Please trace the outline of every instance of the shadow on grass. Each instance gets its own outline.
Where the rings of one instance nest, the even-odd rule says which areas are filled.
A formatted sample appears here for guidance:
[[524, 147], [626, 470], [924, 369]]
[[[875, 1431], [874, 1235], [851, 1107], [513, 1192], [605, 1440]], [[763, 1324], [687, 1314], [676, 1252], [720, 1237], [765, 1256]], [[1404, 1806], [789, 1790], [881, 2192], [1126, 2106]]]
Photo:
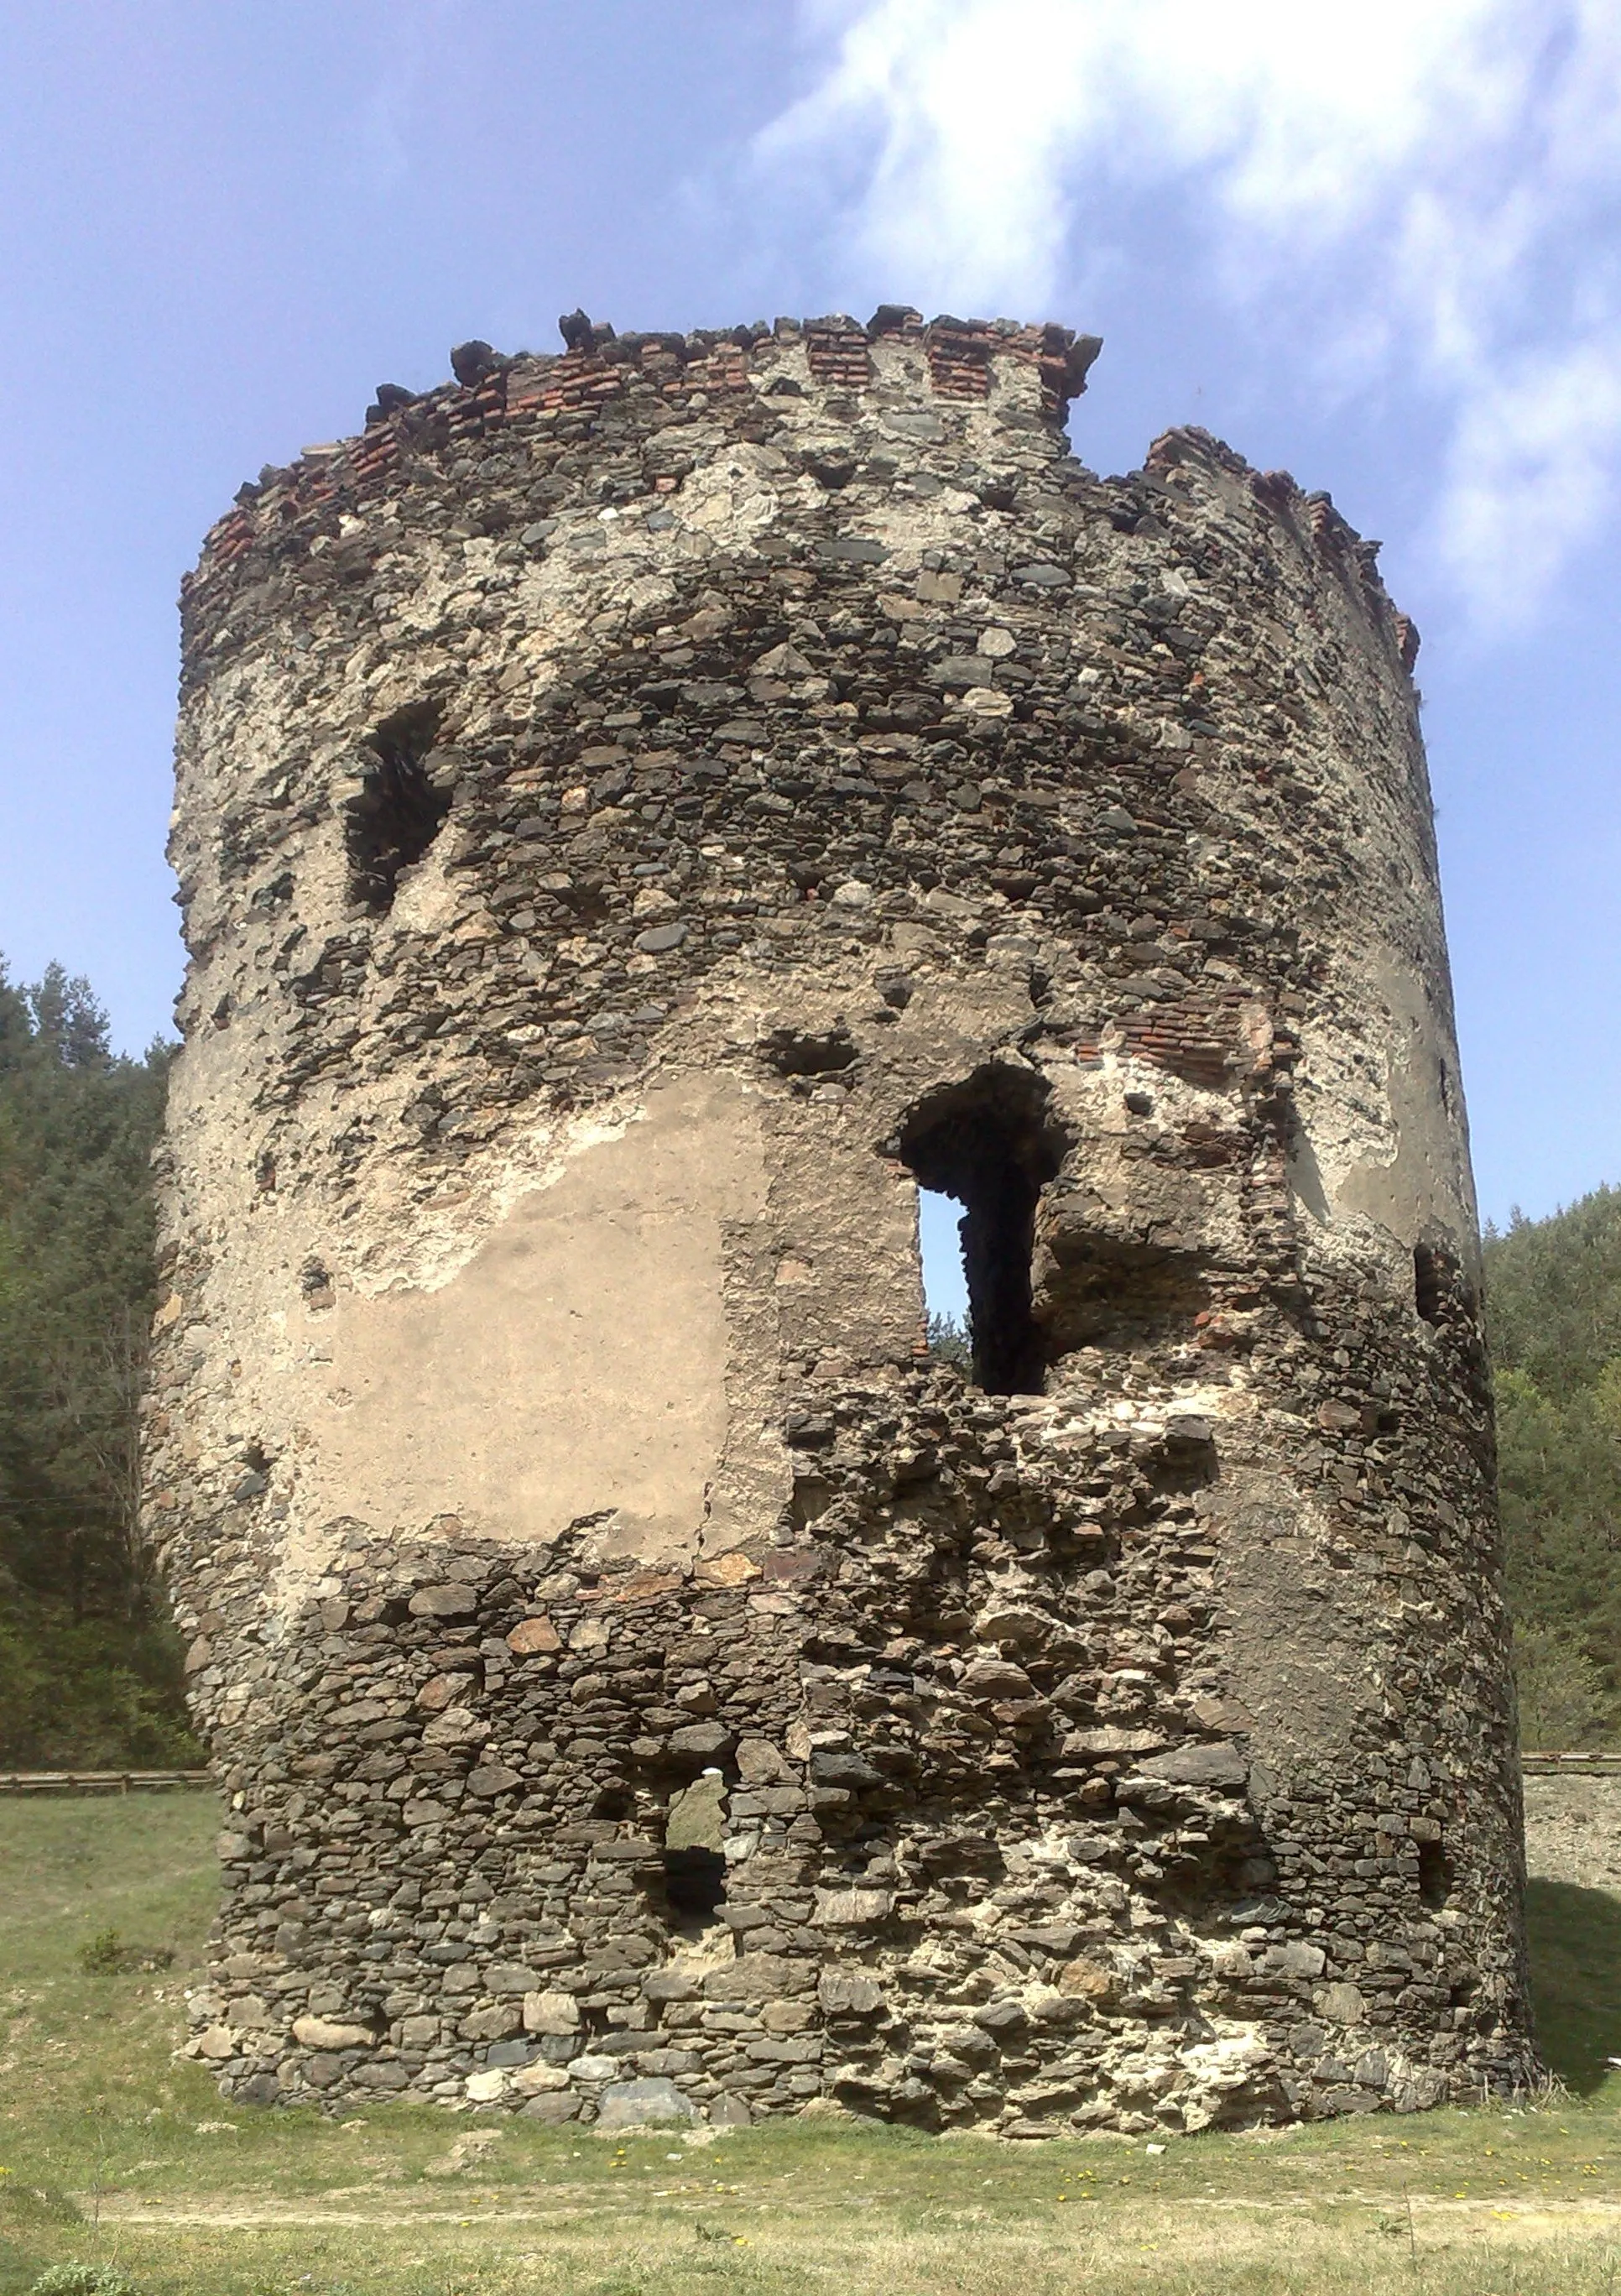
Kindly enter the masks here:
[[1607, 1892], [1544, 1879], [1533, 1879], [1527, 1887], [1527, 1909], [1533, 1998], [1539, 2045], [1546, 2064], [1577, 2095], [1590, 2095], [1608, 2079], [1612, 2069], [1606, 2060], [1621, 2055], [1621, 1900]]
[[52, 2259], [46, 2249], [47, 2234], [81, 2223], [81, 2213], [71, 2200], [58, 2192], [34, 2190], [10, 2183], [0, 2186], [0, 2296], [24, 2296]]

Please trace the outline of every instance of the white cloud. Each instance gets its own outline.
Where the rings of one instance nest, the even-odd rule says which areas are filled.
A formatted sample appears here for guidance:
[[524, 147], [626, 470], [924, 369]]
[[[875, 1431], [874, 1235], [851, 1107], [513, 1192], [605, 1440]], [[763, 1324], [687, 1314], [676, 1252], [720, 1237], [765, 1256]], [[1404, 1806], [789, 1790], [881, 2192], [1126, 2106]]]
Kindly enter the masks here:
[[1489, 390], [1467, 394], [1461, 398], [1437, 521], [1439, 547], [1458, 582], [1490, 616], [1505, 619], [1548, 592], [1573, 544], [1593, 532], [1614, 504], [1621, 434], [1621, 328], [1524, 358]]
[[1434, 521], [1437, 549], [1485, 622], [1522, 614], [1614, 500], [1621, 451], [1621, 258], [1600, 260], [1621, 216], [1621, 12], [1614, 0], [806, 0], [801, 13], [817, 74], [809, 92], [758, 138], [755, 155], [767, 174], [834, 185], [828, 223], [857, 273], [949, 308], [1042, 314], [1077, 272], [1117, 252], [1134, 217], [1175, 211], [1197, 260], [1238, 305], [1289, 308], [1331, 365], [1417, 387], [1444, 409], [1452, 439]]

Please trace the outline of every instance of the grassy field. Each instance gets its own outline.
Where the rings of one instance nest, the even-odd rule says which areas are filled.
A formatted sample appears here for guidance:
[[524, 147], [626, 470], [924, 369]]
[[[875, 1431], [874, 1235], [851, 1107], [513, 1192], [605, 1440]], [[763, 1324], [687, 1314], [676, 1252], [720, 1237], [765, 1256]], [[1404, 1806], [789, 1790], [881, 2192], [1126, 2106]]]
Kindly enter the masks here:
[[[1603, 2059], [1621, 2051], [1621, 1906], [1602, 1892], [1536, 1883], [1533, 1906], [1541, 2030], [1569, 2094], [1548, 2106], [1365, 2120], [1258, 2136], [1072, 2141], [1028, 2145], [917, 2136], [834, 2120], [716, 2136], [594, 2138], [495, 2117], [377, 2105], [337, 2124], [310, 2113], [227, 2109], [203, 2072], [169, 2060], [210, 1908], [213, 1806], [206, 1796], [0, 1804], [0, 2296], [22, 2296], [49, 2267], [83, 2261], [118, 2274], [142, 2296], [1617, 2296], [1621, 2285], [1621, 2089]], [[167, 1968], [86, 1971], [78, 1950], [108, 1930]]]

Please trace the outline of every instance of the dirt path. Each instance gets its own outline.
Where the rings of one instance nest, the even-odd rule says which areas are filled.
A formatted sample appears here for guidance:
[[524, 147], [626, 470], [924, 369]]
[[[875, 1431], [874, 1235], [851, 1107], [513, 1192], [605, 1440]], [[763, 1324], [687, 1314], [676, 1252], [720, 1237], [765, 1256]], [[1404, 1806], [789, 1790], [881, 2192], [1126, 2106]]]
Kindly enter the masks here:
[[[620, 2200], [565, 2202], [550, 2197], [470, 2193], [454, 2205], [419, 2205], [405, 2194], [378, 2195], [373, 2204], [339, 2207], [287, 2200], [259, 2202], [226, 2198], [209, 2203], [145, 2202], [103, 2194], [98, 2209], [101, 2223], [132, 2228], [287, 2228], [291, 2221], [308, 2226], [586, 2226], [594, 2219], [610, 2219], [621, 2227], [656, 2213]], [[1621, 2200], [1585, 2196], [1565, 2201], [1413, 2196], [1410, 2203], [1414, 2220], [1475, 2218], [1557, 2232], [1621, 2226]], [[1265, 2198], [1190, 2196], [1154, 2203], [1156, 2213], [1168, 2219], [1183, 2211], [1260, 2217], [1280, 2214], [1304, 2216], [1345, 2208], [1404, 2217], [1408, 2204], [1400, 2194], [1347, 2193], [1329, 2196], [1284, 2195]], [[826, 2213], [826, 2202], [797, 2206], [777, 2197], [768, 2203], [741, 2202], [737, 2196], [673, 2196], [658, 2215], [755, 2214], [766, 2206], [776, 2218]], [[74, 2196], [87, 2217], [95, 2206], [92, 2194]], [[1102, 2216], [1091, 2203], [1077, 2203], [1076, 2215]]]

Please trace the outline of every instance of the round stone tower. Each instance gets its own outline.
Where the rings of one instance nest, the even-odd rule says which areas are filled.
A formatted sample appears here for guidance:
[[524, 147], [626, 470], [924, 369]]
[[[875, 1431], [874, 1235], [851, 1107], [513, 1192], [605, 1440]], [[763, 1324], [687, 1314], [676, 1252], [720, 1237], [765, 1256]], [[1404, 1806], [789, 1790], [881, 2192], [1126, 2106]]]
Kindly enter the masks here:
[[[733, 2124], [822, 2099], [933, 2127], [1173, 2128], [1418, 2105], [1520, 2082], [1532, 2069], [1521, 1946], [1519, 1808], [1471, 1192], [1409, 628], [1331, 503], [1186, 430], [1105, 480], [1069, 455], [1062, 423], [1095, 341], [891, 310], [727, 333], [617, 337], [576, 314], [555, 358], [459, 348], [454, 387], [380, 390], [363, 432], [245, 486], [187, 585], [175, 856], [192, 957], [171, 1103], [148, 1492], [229, 1808], [216, 1962], [192, 2046], [238, 2100], [404, 2093], [608, 2125], [659, 2116]], [[929, 1351], [917, 1242], [920, 1186], [957, 1199], [972, 1308], [971, 1369]]]

